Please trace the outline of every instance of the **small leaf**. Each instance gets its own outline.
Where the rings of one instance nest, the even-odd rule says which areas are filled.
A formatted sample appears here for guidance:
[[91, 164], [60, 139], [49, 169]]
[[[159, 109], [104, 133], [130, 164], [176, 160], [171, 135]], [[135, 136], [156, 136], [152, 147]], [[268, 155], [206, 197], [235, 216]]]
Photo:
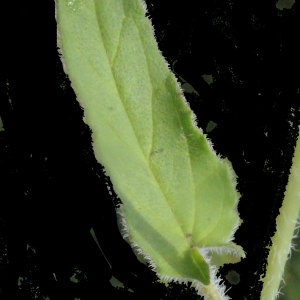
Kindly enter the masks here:
[[[58, 24], [58, 42], [62, 55], [65, 71], [69, 76], [78, 99], [84, 110], [84, 119], [92, 131], [93, 145], [96, 158], [103, 165], [113, 184], [114, 189], [123, 203], [122, 209], [130, 242], [138, 247], [151, 262], [160, 277], [165, 279], [200, 281], [205, 287], [201, 292], [214, 294], [211, 289], [211, 280], [215, 280], [214, 270], [209, 259], [209, 249], [220, 249], [213, 256], [219, 256], [219, 264], [232, 262], [231, 257], [243, 257], [244, 253], [242, 249], [231, 242], [234, 233], [240, 223], [237, 208], [238, 197], [229, 166], [217, 157], [202, 131], [196, 127], [193, 115], [182, 94], [175, 77], [170, 71], [157, 46], [150, 21], [145, 16], [145, 3], [138, 0], [56, 0], [56, 16]], [[201, 255], [201, 249], [208, 254]]]
[[192, 247], [190, 251], [190, 254], [195, 265], [198, 266], [199, 272], [199, 277], [201, 277], [200, 281], [204, 284], [207, 285], [211, 282], [210, 281], [209, 267], [207, 263], [203, 257], [196, 248]]

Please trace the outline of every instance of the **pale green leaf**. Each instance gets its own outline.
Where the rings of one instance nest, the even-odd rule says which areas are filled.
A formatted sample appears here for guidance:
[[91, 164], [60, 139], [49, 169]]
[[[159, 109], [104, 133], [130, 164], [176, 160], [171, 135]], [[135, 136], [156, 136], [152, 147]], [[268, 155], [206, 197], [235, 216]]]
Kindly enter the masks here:
[[210, 286], [213, 273], [212, 265], [214, 261], [217, 267], [225, 263], [236, 262], [240, 256], [244, 256], [243, 250], [232, 242], [234, 232], [240, 223], [237, 208], [238, 196], [231, 178], [230, 166], [217, 157], [201, 130], [197, 128], [192, 119], [192, 112], [186, 103], [174, 75], [170, 71], [157, 46], [149, 19], [145, 17], [145, 10], [141, 0], [56, 0], [56, 16], [58, 24], [58, 43], [63, 55], [65, 71], [69, 76], [78, 99], [84, 110], [85, 122], [91, 127], [95, 155], [110, 177], [115, 191], [121, 200], [130, 242], [138, 246], [151, 261], [160, 277], [166, 279], [176, 279], [197, 280], [206, 286]]

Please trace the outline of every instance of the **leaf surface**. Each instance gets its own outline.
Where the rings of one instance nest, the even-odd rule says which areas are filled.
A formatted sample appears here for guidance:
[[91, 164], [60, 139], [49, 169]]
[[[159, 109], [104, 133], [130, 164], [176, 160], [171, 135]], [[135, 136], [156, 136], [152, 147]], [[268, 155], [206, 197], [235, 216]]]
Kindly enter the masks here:
[[130, 242], [134, 243], [150, 258], [160, 277], [185, 278], [189, 280], [198, 280], [205, 285], [210, 284], [209, 262], [197, 249], [210, 249], [220, 264], [232, 262], [230, 255], [244, 256], [243, 249], [231, 242], [235, 230], [240, 223], [237, 208], [238, 197], [228, 165], [216, 156], [202, 131], [197, 128], [192, 117], [192, 112], [184, 99], [176, 79], [158, 49], [149, 19], [145, 17], [145, 8], [140, 0], [56, 0], [56, 17], [59, 31], [58, 42], [63, 58], [65, 71], [69, 76], [78, 99], [84, 110], [85, 121], [91, 128], [95, 155], [110, 177], [115, 191], [122, 201]]

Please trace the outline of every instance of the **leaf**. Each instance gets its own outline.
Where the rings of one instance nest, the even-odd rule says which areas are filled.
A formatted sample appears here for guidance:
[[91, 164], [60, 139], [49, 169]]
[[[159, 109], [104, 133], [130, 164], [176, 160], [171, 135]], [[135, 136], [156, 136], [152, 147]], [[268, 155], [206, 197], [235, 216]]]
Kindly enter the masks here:
[[[238, 197], [228, 164], [217, 157], [202, 131], [197, 127], [191, 110], [186, 102], [174, 75], [169, 69], [157, 46], [150, 21], [145, 16], [145, 4], [139, 0], [116, 1], [112, 0], [56, 0], [56, 17], [58, 25], [58, 44], [63, 55], [64, 68], [71, 81], [79, 102], [84, 109], [84, 119], [92, 131], [93, 146], [96, 158], [103, 165], [113, 184], [114, 189], [122, 201], [122, 209], [130, 242], [139, 248], [150, 261], [160, 277], [165, 280], [200, 281], [204, 287], [210, 287], [215, 278], [215, 270], [211, 263], [215, 261], [217, 267], [225, 263], [236, 262], [238, 257], [245, 257], [242, 248], [231, 242], [234, 233], [240, 223], [237, 208]], [[198, 285], [199, 291], [205, 293]]]

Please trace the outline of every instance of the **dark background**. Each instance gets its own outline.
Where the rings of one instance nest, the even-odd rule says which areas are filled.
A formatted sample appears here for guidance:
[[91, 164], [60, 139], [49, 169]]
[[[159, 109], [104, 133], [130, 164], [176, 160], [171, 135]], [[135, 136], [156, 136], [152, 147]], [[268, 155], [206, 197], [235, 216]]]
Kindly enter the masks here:
[[[0, 139], [0, 299], [41, 299], [48, 294], [49, 300], [78, 298], [85, 299], [140, 299], [146, 296], [152, 299], [202, 299], [183, 286], [173, 284], [167, 289], [156, 281], [155, 274], [137, 260], [127, 243], [122, 239], [117, 226], [115, 210], [119, 200], [107, 192], [109, 182], [93, 155], [89, 128], [82, 121], [83, 113], [64, 73], [56, 47], [56, 24], [54, 14], [54, 1], [18, 1], [3, 2], [1, 12], [1, 63], [0, 114], [3, 124]], [[290, 9], [277, 9], [275, 0], [216, 0], [194, 1], [147, 0], [148, 14], [153, 23], [159, 48], [176, 73], [194, 88], [194, 92], [186, 92], [185, 95], [197, 117], [199, 126], [207, 133], [217, 152], [231, 161], [238, 178], [238, 189], [241, 194], [238, 210], [243, 223], [235, 234], [235, 242], [243, 247], [248, 256], [239, 263], [224, 266], [220, 271], [227, 287], [232, 286], [228, 293], [233, 299], [258, 299], [261, 286], [260, 276], [264, 273], [270, 238], [274, 233], [275, 219], [282, 201], [298, 131], [299, 120], [300, 62], [300, 4], [298, 0]], [[233, 286], [224, 277], [232, 270], [239, 274], [240, 282]], [[125, 285], [126, 289], [120, 290], [110, 285], [109, 281], [112, 275]], [[102, 255], [90, 232], [92, 227], [109, 264]], [[79, 283], [69, 281], [76, 267]], [[213, 130], [208, 126], [211, 120], [217, 125]], [[129, 294], [128, 287], [134, 292]]]

